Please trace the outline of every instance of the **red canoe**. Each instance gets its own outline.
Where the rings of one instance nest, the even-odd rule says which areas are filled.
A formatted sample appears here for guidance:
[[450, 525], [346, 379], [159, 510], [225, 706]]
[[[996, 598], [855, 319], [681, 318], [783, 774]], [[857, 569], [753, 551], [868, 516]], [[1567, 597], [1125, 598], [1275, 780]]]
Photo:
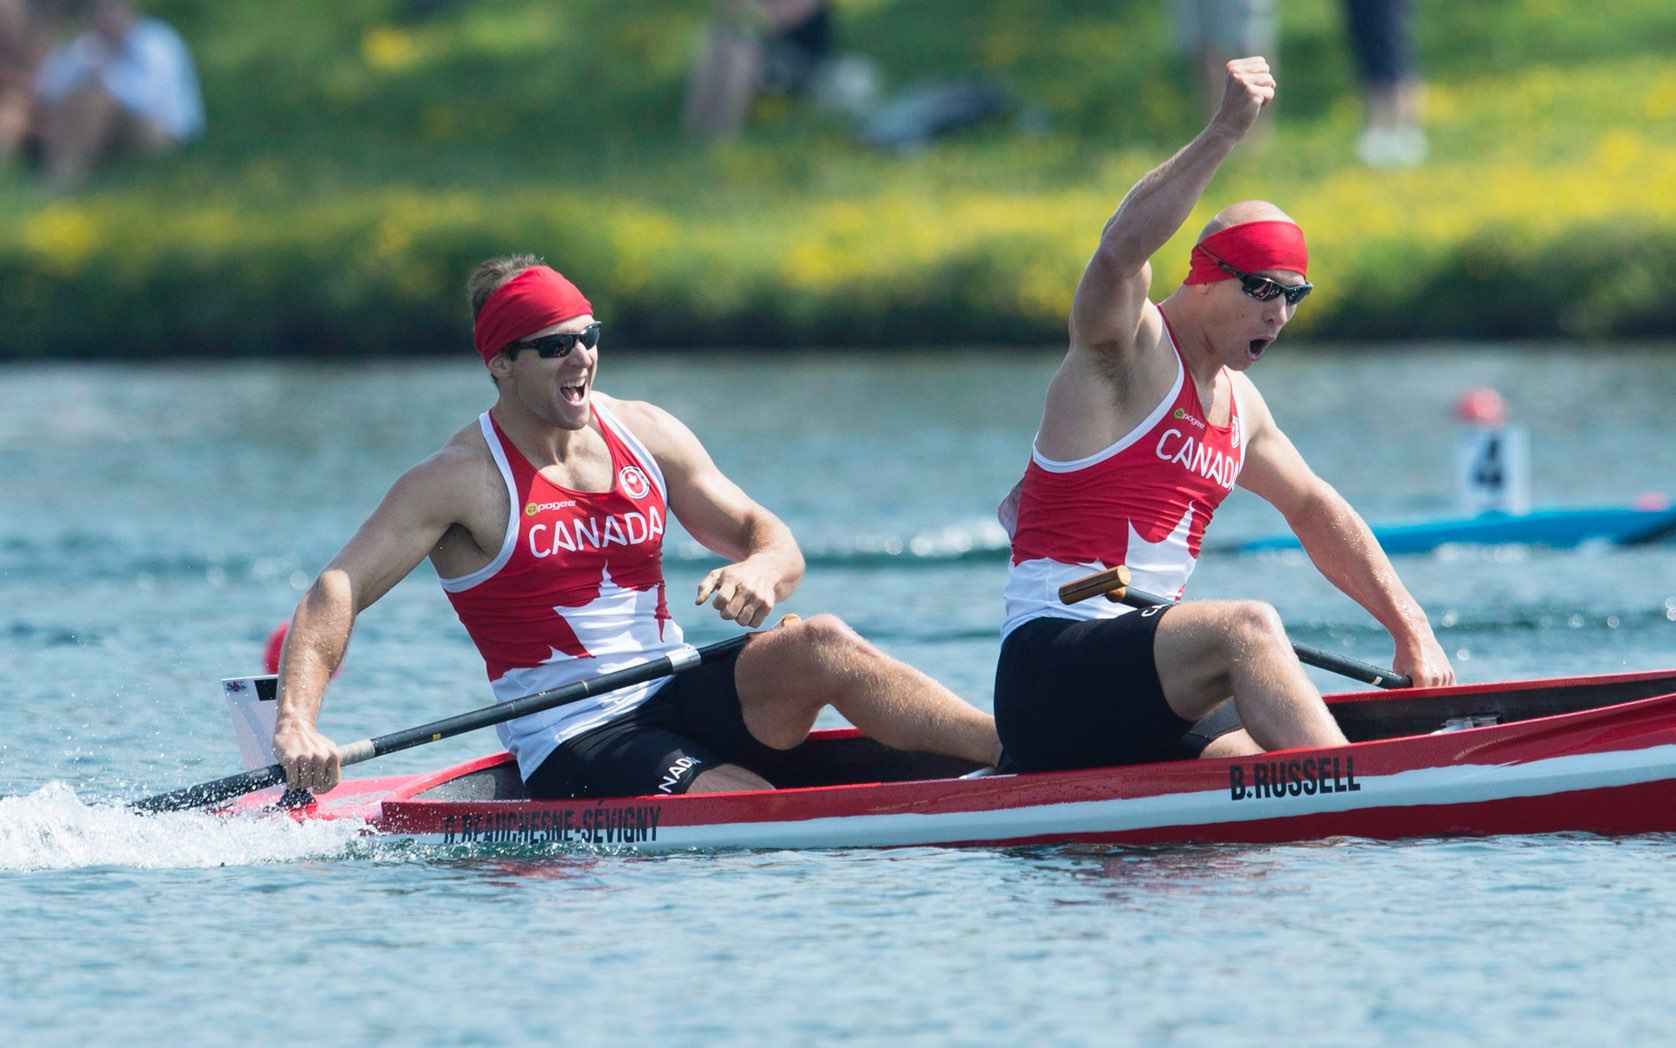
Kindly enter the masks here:
[[[818, 731], [800, 749], [794, 778], [783, 773], [775, 791], [574, 801], [528, 801], [508, 754], [495, 754], [431, 773], [347, 780], [329, 794], [290, 812], [294, 818], [363, 819], [369, 832], [434, 845], [551, 846], [610, 851], [1026, 845], [1047, 843], [1278, 842], [1335, 837], [1393, 838], [1582, 831], [1606, 834], [1676, 831], [1676, 669], [1601, 676], [1339, 694], [1326, 699], [1352, 743], [1344, 747], [1278, 752], [1255, 758], [1195, 760], [1055, 773], [960, 777], [974, 769], [951, 759], [888, 750], [848, 729]], [[240, 800], [238, 810], [270, 807], [279, 791], [271, 789]]]

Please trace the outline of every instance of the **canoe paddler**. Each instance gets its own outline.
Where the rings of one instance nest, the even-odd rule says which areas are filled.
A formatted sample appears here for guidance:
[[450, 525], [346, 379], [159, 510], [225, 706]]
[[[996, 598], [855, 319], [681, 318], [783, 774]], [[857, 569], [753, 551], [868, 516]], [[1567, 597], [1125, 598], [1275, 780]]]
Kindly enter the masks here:
[[[497, 389], [495, 403], [397, 481], [374, 512], [321, 574], [299, 604], [283, 649], [274, 751], [292, 787], [328, 791], [340, 778], [336, 747], [315, 728], [323, 693], [345, 650], [354, 619], [427, 557], [481, 656], [497, 699], [508, 700], [643, 663], [683, 646], [682, 632], [668, 608], [660, 557], [671, 514], [695, 539], [728, 561], [702, 578], [695, 598], [742, 627], [761, 627], [802, 580], [804, 559], [788, 527], [723, 474], [689, 427], [655, 405], [611, 397], [595, 388], [604, 326], [576, 285], [531, 255], [493, 258], [477, 267], [468, 282], [476, 349]], [[516, 719], [497, 728], [534, 797], [589, 797], [769, 788], [775, 771], [829, 704], [865, 733], [888, 745], [993, 764], [1000, 751], [993, 720], [924, 674], [881, 653], [829, 613], [761, 630], [730, 658]]]
[[[1277, 89], [1266, 60], [1256, 56], [1227, 63], [1223, 99], [1208, 125], [1192, 142], [1136, 183], [1109, 219], [1073, 297], [1067, 354], [1052, 382], [1024, 477], [1000, 508], [1013, 544], [994, 709], [1010, 763], [1022, 770], [1045, 770], [1344, 743], [1344, 737], [1294, 656], [1276, 611], [1257, 602], [1196, 602], [1141, 612], [1101, 599], [1061, 605], [1059, 585], [1125, 563], [1137, 588], [1172, 597], [1182, 595], [1213, 512], [1237, 482], [1280, 510], [1321, 573], [1375, 617], [1395, 641], [1394, 667], [1421, 685], [1449, 684], [1455, 675], [1420, 606], [1406, 590], [1365, 523], [1331, 485], [1314, 474], [1280, 428], [1246, 373], [1265, 356], [1311, 290], [1304, 233], [1277, 205], [1261, 201], [1236, 202], [1216, 214], [1200, 234], [1184, 282], [1160, 303], [1150, 302], [1151, 258], [1189, 217], [1222, 161], [1252, 129]], [[1353, 415], [1345, 439], [1359, 439]]]

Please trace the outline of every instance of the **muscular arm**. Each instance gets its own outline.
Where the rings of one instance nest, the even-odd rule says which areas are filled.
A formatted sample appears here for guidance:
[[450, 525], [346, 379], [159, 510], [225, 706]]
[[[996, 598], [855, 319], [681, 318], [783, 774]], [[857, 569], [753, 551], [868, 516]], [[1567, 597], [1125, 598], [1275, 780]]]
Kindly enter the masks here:
[[653, 453], [665, 477], [671, 511], [698, 542], [732, 562], [707, 574], [698, 587], [695, 603], [703, 604], [708, 598], [723, 618], [753, 628], [762, 624], [776, 604], [790, 596], [803, 577], [804, 559], [791, 531], [774, 514], [753, 500], [718, 468], [693, 432], [667, 412], [646, 403], [615, 402], [617, 408]]
[[[1080, 280], [1074, 296], [1069, 325], [1070, 350], [1050, 387], [1037, 447], [1050, 457], [1068, 459], [1095, 451], [1113, 438], [1110, 404], [1114, 388], [1122, 409], [1139, 348], [1160, 344], [1162, 320], [1149, 299], [1151, 258], [1187, 220], [1221, 163], [1254, 125], [1261, 110], [1274, 96], [1275, 83], [1264, 60], [1255, 57], [1228, 63], [1228, 77], [1222, 105], [1205, 129], [1186, 146], [1149, 173], [1130, 190], [1103, 228], [1100, 241]], [[1149, 389], [1137, 393], [1144, 399], [1155, 392]]]
[[1084, 272], [1072, 303], [1071, 334], [1073, 347], [1124, 352], [1133, 344], [1150, 284], [1149, 260], [1188, 218], [1220, 165], [1254, 124], [1262, 107], [1274, 96], [1274, 81], [1264, 60], [1255, 58], [1228, 62], [1228, 78], [1222, 105], [1205, 129], [1187, 145], [1140, 180], [1125, 197], [1104, 227], [1098, 248]]
[[1454, 683], [1454, 672], [1417, 601], [1409, 593], [1363, 519], [1333, 487], [1313, 473], [1287, 437], [1274, 424], [1263, 401], [1249, 382], [1240, 381], [1240, 404], [1247, 435], [1247, 458], [1238, 483], [1273, 504], [1284, 516], [1306, 553], [1325, 578], [1365, 609], [1390, 632], [1395, 644], [1394, 668], [1422, 687]]
[[460, 451], [450, 448], [414, 467], [396, 482], [377, 509], [321, 573], [297, 607], [282, 651], [274, 744], [275, 757], [286, 766], [289, 786], [324, 792], [336, 785], [340, 773], [336, 747], [315, 728], [327, 685], [343, 657], [356, 617], [414, 569], [458, 518], [445, 493], [457, 489]]

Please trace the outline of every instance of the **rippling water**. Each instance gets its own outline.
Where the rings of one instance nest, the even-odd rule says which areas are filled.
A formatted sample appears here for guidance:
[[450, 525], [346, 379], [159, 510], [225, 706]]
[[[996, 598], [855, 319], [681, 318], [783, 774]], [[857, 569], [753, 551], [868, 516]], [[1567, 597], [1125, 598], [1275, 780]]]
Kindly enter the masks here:
[[[239, 766], [217, 678], [256, 669], [264, 637], [400, 471], [438, 445], [492, 399], [479, 367], [429, 362], [345, 367], [198, 365], [141, 370], [43, 367], [0, 370], [0, 909], [8, 932], [0, 960], [6, 1043], [84, 1045], [117, 1020], [129, 1043], [282, 1041], [468, 1044], [724, 1039], [756, 1043], [836, 1040], [1235, 1043], [1256, 1034], [1312, 1045], [1358, 1040], [1529, 1043], [1569, 1030], [1645, 1043], [1666, 1033], [1665, 938], [1676, 930], [1676, 839], [1571, 837], [1381, 843], [1341, 840], [1289, 846], [718, 854], [635, 859], [510, 850], [430, 851], [357, 839], [352, 828], [125, 814], [113, 801], [226, 774]], [[988, 706], [1005, 554], [990, 511], [1021, 469], [1056, 353], [1023, 350], [950, 355], [682, 356], [608, 360], [602, 388], [662, 403], [690, 422], [726, 470], [791, 524], [810, 554], [810, 577], [785, 611], [837, 611], [869, 637]], [[1676, 368], [1645, 350], [1443, 348], [1273, 356], [1255, 374], [1281, 422], [1314, 465], [1375, 521], [1451, 510], [1452, 399], [1469, 384], [1498, 386], [1533, 436], [1537, 504], [1621, 504], [1648, 490], [1676, 494]], [[1469, 682], [1676, 665], [1676, 544], [1629, 550], [1453, 549], [1398, 562]], [[481, 666], [425, 567], [364, 617], [323, 721], [339, 741], [392, 731], [487, 702]], [[1299, 641], [1388, 661], [1388, 639], [1296, 555], [1205, 555], [1191, 589], [1195, 597], [1256, 596], [1275, 602]], [[380, 771], [418, 770], [489, 750], [486, 732], [380, 759]], [[1274, 532], [1273, 511], [1236, 493], [1211, 536]], [[711, 561], [687, 539], [671, 538], [672, 596], [691, 591]], [[699, 643], [728, 632], [692, 608], [679, 616]]]

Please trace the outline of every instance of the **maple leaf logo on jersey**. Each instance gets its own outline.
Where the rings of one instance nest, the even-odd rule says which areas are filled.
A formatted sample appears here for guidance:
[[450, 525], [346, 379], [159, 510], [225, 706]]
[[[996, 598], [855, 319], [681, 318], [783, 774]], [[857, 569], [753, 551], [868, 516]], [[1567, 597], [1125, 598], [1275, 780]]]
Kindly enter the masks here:
[[636, 500], [644, 498], [651, 491], [651, 485], [645, 474], [637, 465], [626, 465], [619, 471], [618, 480], [626, 495]]
[[[1203, 534], [1203, 526], [1194, 528], [1194, 507], [1190, 504], [1182, 519], [1169, 531], [1150, 539], [1138, 532], [1131, 520], [1127, 525], [1129, 534], [1124, 560], [1130, 570], [1135, 588], [1179, 599], [1192, 571]], [[1186, 546], [1193, 556], [1184, 559], [1179, 551]]]
[[[492, 679], [521, 690], [534, 690], [541, 682], [540, 666], [575, 658], [599, 659], [601, 672], [645, 661], [645, 652], [663, 640], [666, 625], [670, 620], [663, 583], [640, 589], [619, 586], [610, 576], [608, 565], [597, 590], [580, 595], [581, 604], [555, 606], [543, 636], [534, 642], [547, 647], [545, 658], [537, 654], [540, 648], [522, 655], [514, 665], [491, 666]], [[569, 617], [564, 613], [585, 604], [589, 614]], [[646, 635], [647, 623], [655, 624], [656, 637]]]

